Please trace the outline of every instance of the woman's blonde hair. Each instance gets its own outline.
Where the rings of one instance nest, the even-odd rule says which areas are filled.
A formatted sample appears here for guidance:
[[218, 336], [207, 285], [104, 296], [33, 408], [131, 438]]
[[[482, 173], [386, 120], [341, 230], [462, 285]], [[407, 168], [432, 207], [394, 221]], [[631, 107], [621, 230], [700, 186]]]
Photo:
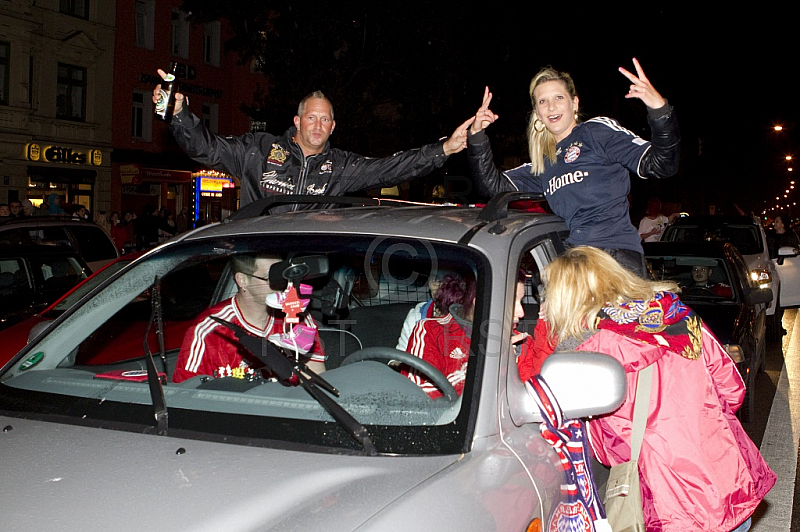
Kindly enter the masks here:
[[531, 113], [527, 130], [529, 149], [529, 154], [531, 161], [531, 172], [536, 175], [542, 174], [545, 169], [545, 157], [553, 163], [556, 159], [556, 147], [557, 143], [553, 134], [548, 131], [544, 125], [538, 118], [535, 109], [534, 91], [540, 85], [549, 81], [560, 81], [564, 84], [570, 97], [574, 99], [577, 95], [575, 84], [571, 76], [565, 72], [560, 72], [548, 66], [542, 69], [535, 75], [530, 84], [529, 91], [534, 111]]
[[551, 342], [555, 339], [561, 341], [571, 337], [581, 339], [586, 331], [595, 331], [595, 320], [600, 309], [610, 305], [615, 306], [627, 301], [652, 299], [655, 293], [661, 291], [678, 292], [678, 286], [673, 282], [656, 282], [645, 280], [623, 267], [607, 253], [599, 249], [586, 246], [573, 247], [549, 264], [541, 273], [545, 289], [545, 316], [550, 327]]

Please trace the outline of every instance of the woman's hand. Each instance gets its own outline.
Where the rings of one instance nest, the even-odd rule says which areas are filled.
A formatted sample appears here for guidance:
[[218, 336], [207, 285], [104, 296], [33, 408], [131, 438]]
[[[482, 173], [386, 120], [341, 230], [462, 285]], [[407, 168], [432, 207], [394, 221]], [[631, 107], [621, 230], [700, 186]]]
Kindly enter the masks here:
[[627, 98], [637, 98], [643, 101], [646, 106], [652, 109], [658, 109], [666, 105], [666, 101], [655, 89], [651, 84], [645, 75], [637, 59], [633, 57], [633, 61], [637, 74], [635, 75], [620, 66], [619, 71], [632, 82], [629, 91], [625, 96]]
[[498, 119], [498, 115], [494, 114], [488, 107], [492, 98], [492, 94], [486, 86], [482, 104], [476, 114], [470, 130], [472, 134], [478, 133], [493, 123]]

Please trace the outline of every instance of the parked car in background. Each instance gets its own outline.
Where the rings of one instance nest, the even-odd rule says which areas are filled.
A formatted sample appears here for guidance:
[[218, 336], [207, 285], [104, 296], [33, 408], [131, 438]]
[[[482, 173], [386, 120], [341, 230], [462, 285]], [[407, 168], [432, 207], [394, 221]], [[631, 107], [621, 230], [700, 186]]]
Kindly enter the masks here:
[[0, 345], [2, 349], [0, 353], [0, 367], [4, 364], [50, 323], [102, 282], [142, 254], [142, 252], [124, 255], [93, 273], [84, 279], [43, 310], [31, 316], [0, 331]]
[[[35, 246], [20, 245], [16, 246], [0, 246], [0, 330], [22, 321], [41, 311], [87, 277], [91, 272], [87, 265], [77, 253], [70, 249], [51, 246]], [[0, 361], [5, 360], [0, 355]]]
[[711, 241], [728, 242], [736, 246], [747, 264], [751, 277], [760, 287], [770, 288], [774, 299], [768, 304], [767, 311], [769, 318], [767, 326], [769, 339], [776, 339], [781, 326], [777, 319], [773, 319], [779, 304], [783, 281], [790, 285], [800, 285], [800, 271], [794, 272], [787, 271], [787, 279], [783, 279], [770, 255], [769, 244], [762, 224], [759, 218], [753, 215], [703, 215], [678, 218], [667, 227], [660, 241], [677, 242], [698, 242]]
[[[367, 205], [269, 214], [270, 199], [249, 204], [224, 223], [210, 225], [174, 238], [109, 277], [68, 308], [0, 370], [0, 445], [5, 460], [0, 505], [4, 528], [79, 529], [89, 520], [95, 529], [336, 531], [475, 530], [546, 530], [558, 504], [568, 502], [560, 487], [567, 481], [557, 454], [539, 433], [540, 413], [517, 371], [515, 347], [511, 341], [518, 274], [521, 268], [538, 280], [538, 272], [564, 249], [565, 223], [554, 215], [511, 211], [508, 202], [531, 195], [511, 193], [498, 196], [484, 207]], [[289, 281], [310, 286], [308, 308], [324, 345], [327, 370], [311, 381], [301, 375], [295, 352], [238, 331], [253, 346], [244, 356], [255, 373], [200, 375], [175, 383], [172, 378], [180, 349], [169, 347], [147, 353], [144, 330], [138, 342], [119, 342], [114, 332], [132, 316], [151, 315], [149, 331], [169, 338], [169, 323], [191, 319], [238, 292], [229, 264], [236, 257], [261, 255], [283, 258], [249, 287], [267, 282], [280, 291]], [[395, 347], [408, 309], [430, 297], [426, 280], [441, 269], [477, 278], [477, 295], [469, 348], [452, 356], [465, 361], [461, 394], [435, 366]], [[542, 372], [568, 417], [584, 417], [614, 411], [626, 396], [623, 368], [609, 356], [593, 353], [566, 353], [546, 360]], [[444, 395], [434, 399], [400, 370], [411, 367], [426, 376]], [[92, 363], [97, 352], [116, 352], [117, 362]], [[295, 200], [334, 204], [348, 199], [313, 196]]]
[[749, 268], [738, 249], [730, 243], [715, 241], [694, 243], [659, 242], [644, 243], [645, 258], [652, 277], [657, 280], [671, 280], [677, 282], [681, 288], [680, 299], [697, 313], [724, 346], [728, 353], [737, 364], [746, 386], [745, 400], [738, 413], [744, 422], [753, 419], [756, 373], [763, 371], [766, 352], [766, 307], [773, 297], [770, 288], [761, 288], [751, 277]]
[[80, 255], [93, 272], [119, 257], [119, 252], [108, 234], [99, 226], [89, 221], [67, 216], [48, 215], [17, 218], [0, 223], [0, 248], [12, 245], [52, 245], [70, 248]]
[[795, 307], [800, 306], [800, 256], [800, 249], [796, 243], [800, 243], [800, 238], [794, 228], [786, 228], [787, 235], [778, 238], [773, 230], [767, 232], [767, 239], [770, 244], [770, 255], [780, 278], [787, 281], [782, 283], [779, 298], [779, 304], [781, 308]]

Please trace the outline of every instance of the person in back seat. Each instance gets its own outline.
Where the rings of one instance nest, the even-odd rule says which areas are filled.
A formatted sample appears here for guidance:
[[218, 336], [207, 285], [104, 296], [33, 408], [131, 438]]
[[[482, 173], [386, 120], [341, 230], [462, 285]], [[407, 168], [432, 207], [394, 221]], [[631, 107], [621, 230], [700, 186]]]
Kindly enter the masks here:
[[425, 302], [421, 302], [409, 311], [403, 324], [396, 348], [401, 351], [406, 349], [411, 332], [416, 324], [422, 319], [440, 317], [446, 314], [450, 304], [456, 301], [446, 301], [442, 303], [447, 305], [444, 310], [435, 304], [435, 298], [445, 276], [450, 275], [458, 278], [458, 274], [444, 269], [439, 269], [431, 273], [427, 284], [432, 298]]
[[[445, 375], [460, 396], [463, 390], [469, 355], [476, 293], [476, 282], [471, 276], [463, 278], [447, 274], [442, 281], [434, 299], [434, 305], [450, 310], [443, 317], [422, 319], [413, 328], [405, 350], [410, 353], [430, 363]], [[423, 389], [433, 399], [443, 396], [442, 392], [421, 374], [409, 368], [401, 370], [403, 374]]]

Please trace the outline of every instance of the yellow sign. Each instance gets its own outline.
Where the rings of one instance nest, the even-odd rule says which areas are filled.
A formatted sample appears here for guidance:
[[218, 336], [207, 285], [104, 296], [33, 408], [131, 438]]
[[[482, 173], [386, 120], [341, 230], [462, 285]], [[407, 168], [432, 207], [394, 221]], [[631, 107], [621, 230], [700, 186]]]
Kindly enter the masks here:
[[217, 179], [209, 178], [200, 178], [200, 190], [206, 192], [221, 192], [226, 185], [229, 185], [230, 181], [228, 180]]
[[26, 146], [26, 156], [28, 160], [33, 161], [39, 161], [41, 154], [41, 147], [37, 144], [31, 143]]
[[26, 158], [31, 161], [38, 162], [63, 163], [81, 165], [89, 164], [96, 166], [102, 165], [102, 150], [90, 150], [84, 151], [71, 148], [73, 147], [48, 145], [43, 147], [35, 143], [30, 143], [26, 145]]

